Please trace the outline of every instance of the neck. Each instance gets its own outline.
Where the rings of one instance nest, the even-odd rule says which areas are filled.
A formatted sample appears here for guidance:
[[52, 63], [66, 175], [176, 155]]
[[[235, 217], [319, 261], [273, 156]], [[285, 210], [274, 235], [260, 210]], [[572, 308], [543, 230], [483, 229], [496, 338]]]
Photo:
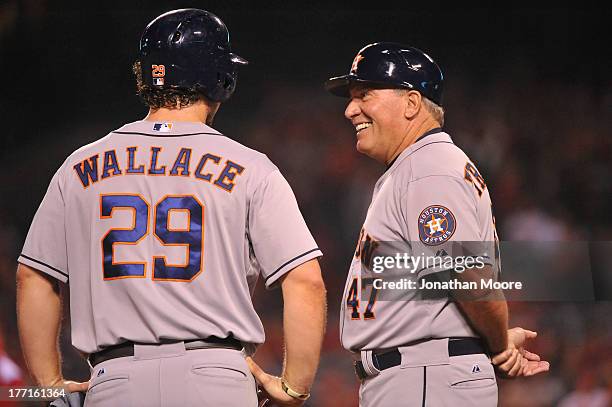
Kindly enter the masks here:
[[437, 127], [440, 127], [439, 123], [429, 116], [428, 116], [418, 121], [411, 122], [406, 130], [406, 134], [400, 143], [387, 160], [385, 160], [385, 164], [388, 165], [400, 154], [407, 148], [413, 144], [416, 140], [419, 137], [426, 132]]
[[217, 104], [210, 106], [202, 101], [198, 101], [185, 107], [179, 108], [162, 108], [156, 109], [150, 108], [149, 112], [144, 120], [149, 121], [171, 121], [200, 122], [208, 125], [212, 125], [215, 114], [220, 104]]

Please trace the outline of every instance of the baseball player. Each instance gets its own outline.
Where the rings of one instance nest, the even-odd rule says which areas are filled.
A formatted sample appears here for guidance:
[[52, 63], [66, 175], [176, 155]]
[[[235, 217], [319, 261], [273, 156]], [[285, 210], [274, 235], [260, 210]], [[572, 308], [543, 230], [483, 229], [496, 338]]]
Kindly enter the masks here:
[[[531, 375], [548, 369], [548, 364], [522, 348], [525, 340], [537, 334], [517, 327], [507, 332], [507, 306], [504, 300], [473, 301], [482, 294], [482, 290], [468, 290], [461, 295], [458, 288], [443, 288], [454, 276], [461, 285], [478, 276], [496, 279], [499, 265], [494, 254], [497, 240], [488, 189], [476, 166], [443, 130], [444, 111], [441, 106], [443, 78], [440, 68], [429, 56], [415, 48], [395, 43], [374, 43], [360, 50], [354, 60], [349, 74], [329, 79], [325, 88], [335, 95], [351, 99], [344, 113], [355, 127], [358, 151], [386, 165], [386, 170], [377, 182], [347, 278], [341, 309], [341, 340], [344, 347], [354, 353], [356, 373], [361, 380], [360, 406], [493, 406], [497, 404], [497, 388], [494, 368], [489, 355], [494, 355], [499, 372], [507, 376]], [[409, 255], [459, 258], [458, 253], [480, 255], [483, 267], [477, 271], [474, 264], [462, 273], [435, 262], [430, 265], [412, 260], [412, 272], [404, 274], [415, 288], [398, 297], [383, 286], [385, 271], [377, 275], [370, 270], [378, 255], [394, 245], [404, 247]], [[429, 292], [422, 286], [440, 282], [441, 290]], [[389, 266], [394, 273], [399, 266]]]
[[[70, 155], [57, 171], [34, 218], [18, 262], [18, 320], [22, 345], [31, 375], [40, 386], [64, 385], [71, 391], [87, 390], [86, 406], [257, 406], [256, 383], [248, 367], [255, 369], [266, 396], [281, 406], [300, 406], [308, 396], [318, 362], [324, 328], [325, 292], [317, 259], [322, 255], [302, 218], [290, 186], [267, 156], [237, 143], [210, 126], [221, 103], [231, 97], [236, 85], [236, 69], [248, 61], [231, 52], [227, 28], [217, 16], [199, 9], [179, 9], [160, 15], [147, 26], [141, 38], [139, 57], [134, 67], [139, 94], [150, 109], [147, 118], [125, 125]], [[284, 298], [285, 362], [282, 377], [267, 375], [246, 359], [264, 339], [264, 329], [250, 298], [259, 275], [269, 288], [281, 285]], [[56, 282], [69, 283], [70, 292], [72, 344], [86, 356], [92, 370], [89, 383], [67, 382], [62, 375], [56, 342], [60, 323], [60, 304]]]

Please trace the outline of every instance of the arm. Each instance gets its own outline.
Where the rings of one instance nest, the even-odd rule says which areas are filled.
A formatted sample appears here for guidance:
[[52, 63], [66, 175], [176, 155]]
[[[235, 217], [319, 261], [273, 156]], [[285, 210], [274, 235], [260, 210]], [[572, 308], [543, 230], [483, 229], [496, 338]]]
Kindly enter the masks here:
[[326, 292], [317, 260], [312, 260], [297, 267], [286, 276], [282, 283], [284, 306], [285, 361], [283, 372], [283, 377], [292, 388], [299, 392], [304, 393], [309, 391], [313, 383], [316, 370], [318, 366], [326, 322]]
[[[451, 294], [454, 298], [471, 326], [477, 331], [486, 342], [492, 354], [498, 354], [508, 348], [508, 308], [503, 294], [500, 290], [481, 288], [473, 290], [453, 290]], [[486, 266], [481, 269], [475, 268], [467, 269], [461, 273], [455, 272], [451, 272], [451, 278], [455, 278], [464, 282], [474, 282], [479, 285], [481, 279], [490, 279], [494, 277], [494, 272], [491, 266]]]
[[19, 264], [17, 272], [17, 312], [20, 341], [26, 363], [32, 377], [38, 386], [52, 386], [62, 382], [58, 340], [61, 316], [61, 301], [57, 284], [44, 275], [25, 265]]
[[[493, 294], [487, 292], [483, 293], [483, 289], [455, 294], [457, 303], [470, 324], [481, 336], [485, 340], [492, 355], [496, 355], [493, 363], [497, 368], [499, 373], [504, 377], [514, 377], [521, 374], [521, 368], [524, 363], [523, 354], [509, 341], [508, 320], [508, 308], [502, 292], [495, 290]], [[481, 300], [486, 296], [487, 300]]]
[[[496, 367], [498, 372], [502, 377], [511, 378], [518, 376], [531, 376], [549, 370], [549, 362], [541, 361], [539, 355], [527, 351], [523, 346], [527, 340], [535, 338], [538, 333], [520, 328], [508, 329], [508, 310], [502, 290], [490, 289], [478, 289], [476, 290], [462, 291], [456, 290], [453, 294], [462, 311], [475, 330], [486, 340], [490, 350], [493, 355], [492, 362]], [[482, 277], [493, 278], [494, 274], [490, 268], [486, 267], [481, 270], [469, 269], [462, 273], [453, 275], [463, 281], [477, 281]]]
[[[507, 378], [513, 378], [519, 376], [531, 376], [548, 371], [550, 367], [549, 362], [540, 360], [540, 356], [525, 349], [524, 345], [527, 340], [536, 338], [537, 333], [517, 327], [518, 328], [507, 329], [508, 319], [508, 309], [505, 301], [466, 301], [458, 301], [462, 310], [472, 325], [487, 341], [493, 356], [492, 361], [501, 376]], [[499, 331], [505, 323], [506, 328], [503, 332]], [[502, 348], [494, 348], [492, 347], [504, 344]]]
[[[311, 260], [295, 268], [286, 275], [281, 283], [284, 301], [285, 358], [282, 379], [290, 388], [299, 393], [309, 393], [318, 366], [326, 321], [326, 292], [317, 260]], [[265, 394], [280, 406], [300, 406], [303, 402], [288, 395], [281, 387], [281, 378], [270, 375], [264, 372], [251, 358], [247, 358], [251, 371], [263, 388]]]
[[491, 353], [496, 354], [505, 350], [508, 346], [508, 309], [505, 301], [457, 301], [461, 309], [466, 316], [472, 326], [483, 338], [489, 347]]
[[62, 376], [58, 341], [62, 310], [58, 284], [49, 277], [23, 264], [19, 264], [17, 272], [17, 309], [18, 325], [21, 345], [29, 372], [38, 386], [65, 386], [68, 391], [86, 391], [88, 384], [65, 381]]

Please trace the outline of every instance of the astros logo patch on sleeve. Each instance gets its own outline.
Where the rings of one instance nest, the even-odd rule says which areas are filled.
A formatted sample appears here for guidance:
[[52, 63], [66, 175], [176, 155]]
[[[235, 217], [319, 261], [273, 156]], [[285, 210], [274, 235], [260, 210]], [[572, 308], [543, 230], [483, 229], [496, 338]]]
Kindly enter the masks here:
[[421, 241], [427, 245], [436, 245], [441, 244], [449, 240], [456, 230], [456, 219], [452, 212], [446, 207], [439, 205], [432, 205], [424, 209], [419, 215], [418, 222], [419, 237]]

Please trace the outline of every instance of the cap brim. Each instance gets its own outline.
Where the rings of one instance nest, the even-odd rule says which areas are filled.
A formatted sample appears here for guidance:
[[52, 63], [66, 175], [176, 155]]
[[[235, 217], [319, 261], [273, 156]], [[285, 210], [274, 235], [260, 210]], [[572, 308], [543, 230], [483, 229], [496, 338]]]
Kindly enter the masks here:
[[336, 96], [348, 98], [349, 96], [349, 87], [351, 79], [351, 75], [341, 75], [343, 76], [333, 77], [327, 80], [324, 84], [324, 89]]
[[233, 53], [230, 53], [230, 59], [232, 63], [240, 65], [247, 65], [248, 63], [249, 62], [245, 59]]
[[353, 74], [342, 75], [344, 76], [333, 77], [327, 80], [324, 85], [325, 89], [336, 96], [347, 98], [350, 98], [350, 86], [357, 83], [370, 85], [371, 87], [384, 88], [404, 88], [402, 87], [410, 88], [407, 86], [399, 86], [395, 84], [391, 84], [384, 82], [371, 80], [360, 78]]

